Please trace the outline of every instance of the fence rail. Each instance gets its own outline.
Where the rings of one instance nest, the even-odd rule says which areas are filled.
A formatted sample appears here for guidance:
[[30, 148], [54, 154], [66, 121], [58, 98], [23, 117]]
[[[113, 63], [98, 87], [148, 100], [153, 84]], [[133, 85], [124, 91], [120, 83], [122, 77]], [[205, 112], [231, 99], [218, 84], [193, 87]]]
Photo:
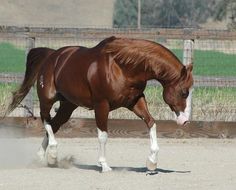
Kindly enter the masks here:
[[[194, 86], [197, 87], [230, 87], [235, 88], [236, 86], [236, 77], [219, 77], [201, 76], [194, 76]], [[0, 83], [20, 83], [22, 82], [24, 78], [24, 74], [20, 73], [0, 73]], [[152, 80], [148, 82], [148, 85], [157, 86], [158, 86], [161, 84], [156, 81]]]
[[173, 39], [199, 39], [203, 40], [205, 39], [210, 40], [208, 39], [217, 40], [236, 40], [236, 32], [228, 30], [210, 30], [190, 28], [184, 29], [158, 28], [136, 29], [122, 29], [118, 28], [108, 29], [102, 28], [104, 29], [90, 28], [66, 28], [32, 27], [26, 27], [4, 26], [0, 26], [0, 37], [19, 37], [42, 38], [69, 38], [92, 39], [103, 39], [114, 34], [118, 37], [123, 37], [132, 36], [133, 38], [137, 38], [154, 39], [158, 38]]

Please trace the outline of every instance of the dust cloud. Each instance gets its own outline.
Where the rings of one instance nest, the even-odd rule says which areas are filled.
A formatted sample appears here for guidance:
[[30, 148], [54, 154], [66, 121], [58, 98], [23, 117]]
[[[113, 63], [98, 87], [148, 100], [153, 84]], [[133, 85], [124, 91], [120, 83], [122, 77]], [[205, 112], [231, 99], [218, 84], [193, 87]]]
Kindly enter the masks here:
[[35, 144], [29, 143], [29, 141], [25, 138], [24, 137], [24, 131], [19, 127], [5, 126], [0, 124], [0, 169], [5, 169], [24, 168], [32, 164], [33, 160], [35, 160], [38, 144], [34, 143]]
[[[21, 127], [14, 126], [10, 125], [8, 126], [0, 124], [0, 170], [5, 169], [10, 169], [31, 168], [35, 168], [48, 167], [46, 160], [39, 160], [38, 155], [37, 157], [37, 152], [40, 146], [42, 139], [40, 138], [29, 138], [25, 136], [24, 132], [25, 130]], [[57, 163], [54, 167], [62, 169], [68, 169], [74, 166], [74, 157], [71, 155], [58, 155]]]

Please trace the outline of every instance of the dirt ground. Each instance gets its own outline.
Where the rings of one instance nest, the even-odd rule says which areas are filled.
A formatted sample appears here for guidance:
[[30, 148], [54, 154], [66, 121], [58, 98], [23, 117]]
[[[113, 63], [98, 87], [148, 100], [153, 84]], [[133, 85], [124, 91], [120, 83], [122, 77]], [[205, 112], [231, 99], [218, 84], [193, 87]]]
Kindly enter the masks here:
[[[96, 166], [97, 160], [98, 144], [96, 138], [73, 138], [69, 139], [63, 138], [58, 138], [59, 146], [59, 168], [48, 168], [39, 163], [36, 158], [36, 152], [42, 139], [40, 138], [2, 138], [0, 141], [0, 190], [23, 190], [45, 189], [49, 190], [54, 189], [60, 190], [81, 189], [110, 190], [117, 189], [127, 190], [132, 189], [179, 189], [183, 190], [188, 189], [195, 190], [193, 189], [210, 190], [208, 189], [220, 190], [224, 189], [231, 190], [235, 189], [236, 185], [236, 153], [235, 149], [236, 145], [236, 139], [205, 139], [201, 138], [193, 139], [172, 139], [162, 138], [158, 140], [160, 148], [158, 169], [153, 173], [148, 173], [145, 167], [145, 163], [149, 150], [149, 140], [130, 138], [125, 139], [115, 138], [110, 138], [107, 145], [107, 156], [108, 162], [114, 171], [107, 173], [100, 173], [100, 168]], [[69, 156], [73, 156], [74, 160], [71, 165], [63, 165], [62, 159]]]

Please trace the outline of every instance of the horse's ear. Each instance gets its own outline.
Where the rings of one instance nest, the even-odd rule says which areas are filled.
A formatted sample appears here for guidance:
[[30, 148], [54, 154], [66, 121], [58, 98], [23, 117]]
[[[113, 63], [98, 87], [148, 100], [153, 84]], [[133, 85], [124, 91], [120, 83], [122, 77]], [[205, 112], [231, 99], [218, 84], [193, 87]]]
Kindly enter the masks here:
[[180, 80], [185, 80], [189, 75], [192, 71], [193, 69], [193, 64], [189, 64], [185, 66], [184, 65], [181, 71], [181, 73]]
[[192, 72], [193, 68], [193, 64], [191, 63], [187, 65], [186, 68], [189, 72]]
[[184, 79], [187, 75], [187, 70], [186, 66], [183, 66], [182, 70], [181, 71], [181, 78]]

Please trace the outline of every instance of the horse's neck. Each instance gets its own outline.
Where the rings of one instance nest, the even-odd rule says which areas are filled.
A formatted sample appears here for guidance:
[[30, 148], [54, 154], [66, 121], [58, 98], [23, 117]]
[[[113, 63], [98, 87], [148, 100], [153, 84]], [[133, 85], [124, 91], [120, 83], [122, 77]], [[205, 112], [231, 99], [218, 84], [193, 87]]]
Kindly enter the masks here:
[[158, 80], [163, 86], [174, 82], [179, 78], [180, 74], [179, 68], [162, 66], [158, 65], [157, 67], [141, 68], [141, 69], [137, 67], [137, 68], [131, 70], [126, 68], [123, 71], [127, 74], [125, 75], [133, 81], [141, 81], [146, 82], [153, 79]]
[[179, 79], [181, 70], [181, 65], [177, 65], [173, 66], [174, 65], [168, 65], [160, 64], [155, 67], [154, 67], [152, 72], [150, 72], [155, 74], [150, 76], [152, 77], [148, 79], [155, 79], [159, 81], [163, 86], [167, 84], [170, 84], [174, 82]]

